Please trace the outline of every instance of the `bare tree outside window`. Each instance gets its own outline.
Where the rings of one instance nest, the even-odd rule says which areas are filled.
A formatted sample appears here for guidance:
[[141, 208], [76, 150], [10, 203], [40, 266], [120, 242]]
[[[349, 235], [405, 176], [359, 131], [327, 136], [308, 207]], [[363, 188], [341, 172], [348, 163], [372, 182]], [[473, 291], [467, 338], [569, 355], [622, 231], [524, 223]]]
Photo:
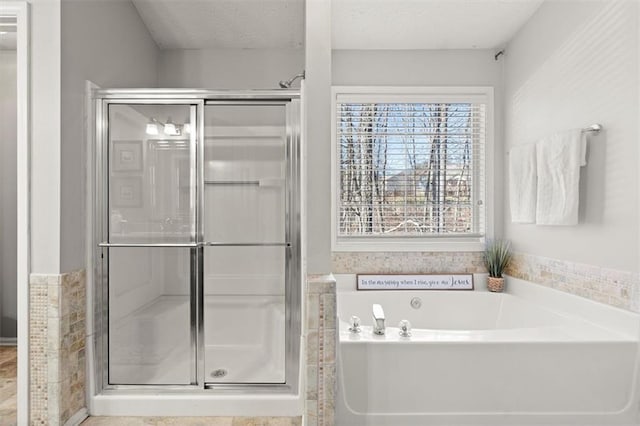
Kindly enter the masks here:
[[480, 164], [485, 127], [485, 104], [457, 103], [337, 103], [337, 138], [339, 145], [339, 236], [385, 236], [402, 237], [407, 236], [466, 235], [479, 233], [476, 217], [479, 207], [475, 204], [475, 186], [479, 185], [476, 171]]

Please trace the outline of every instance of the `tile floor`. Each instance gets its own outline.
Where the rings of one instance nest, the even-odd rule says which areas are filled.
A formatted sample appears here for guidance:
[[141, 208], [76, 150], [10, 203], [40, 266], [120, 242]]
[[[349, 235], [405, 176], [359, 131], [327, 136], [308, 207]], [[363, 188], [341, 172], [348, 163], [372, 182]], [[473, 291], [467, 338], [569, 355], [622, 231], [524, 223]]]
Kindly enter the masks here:
[[16, 384], [17, 358], [17, 348], [14, 346], [0, 346], [0, 426], [12, 426], [16, 425], [16, 394], [17, 388]]

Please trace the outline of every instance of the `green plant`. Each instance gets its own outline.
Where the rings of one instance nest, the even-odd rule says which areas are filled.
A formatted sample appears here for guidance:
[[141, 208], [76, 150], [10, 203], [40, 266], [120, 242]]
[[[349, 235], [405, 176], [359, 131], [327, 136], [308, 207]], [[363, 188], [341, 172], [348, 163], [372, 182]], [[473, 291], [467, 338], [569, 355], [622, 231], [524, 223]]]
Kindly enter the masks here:
[[512, 256], [510, 250], [511, 242], [504, 240], [488, 240], [484, 252], [483, 260], [490, 277], [501, 278], [503, 272], [506, 268], [511, 260]]

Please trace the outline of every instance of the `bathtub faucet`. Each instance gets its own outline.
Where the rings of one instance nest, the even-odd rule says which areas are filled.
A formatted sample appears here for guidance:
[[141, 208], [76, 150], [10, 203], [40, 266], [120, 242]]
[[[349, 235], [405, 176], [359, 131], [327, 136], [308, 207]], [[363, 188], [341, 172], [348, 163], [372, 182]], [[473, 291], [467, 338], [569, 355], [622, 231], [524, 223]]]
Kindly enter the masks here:
[[385, 335], [385, 318], [383, 309], [380, 304], [373, 304], [373, 319], [374, 323], [373, 328], [373, 333], [377, 335]]

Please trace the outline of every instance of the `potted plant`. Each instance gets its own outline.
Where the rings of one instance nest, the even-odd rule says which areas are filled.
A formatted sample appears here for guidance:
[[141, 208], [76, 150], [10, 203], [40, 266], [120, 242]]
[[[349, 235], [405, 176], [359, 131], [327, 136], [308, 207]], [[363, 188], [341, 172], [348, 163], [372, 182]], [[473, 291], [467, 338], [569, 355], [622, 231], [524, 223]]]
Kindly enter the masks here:
[[504, 289], [504, 279], [502, 275], [509, 263], [512, 257], [510, 250], [510, 242], [505, 240], [488, 240], [485, 248], [483, 260], [486, 267], [489, 273], [488, 284], [487, 286], [490, 292], [502, 292]]

